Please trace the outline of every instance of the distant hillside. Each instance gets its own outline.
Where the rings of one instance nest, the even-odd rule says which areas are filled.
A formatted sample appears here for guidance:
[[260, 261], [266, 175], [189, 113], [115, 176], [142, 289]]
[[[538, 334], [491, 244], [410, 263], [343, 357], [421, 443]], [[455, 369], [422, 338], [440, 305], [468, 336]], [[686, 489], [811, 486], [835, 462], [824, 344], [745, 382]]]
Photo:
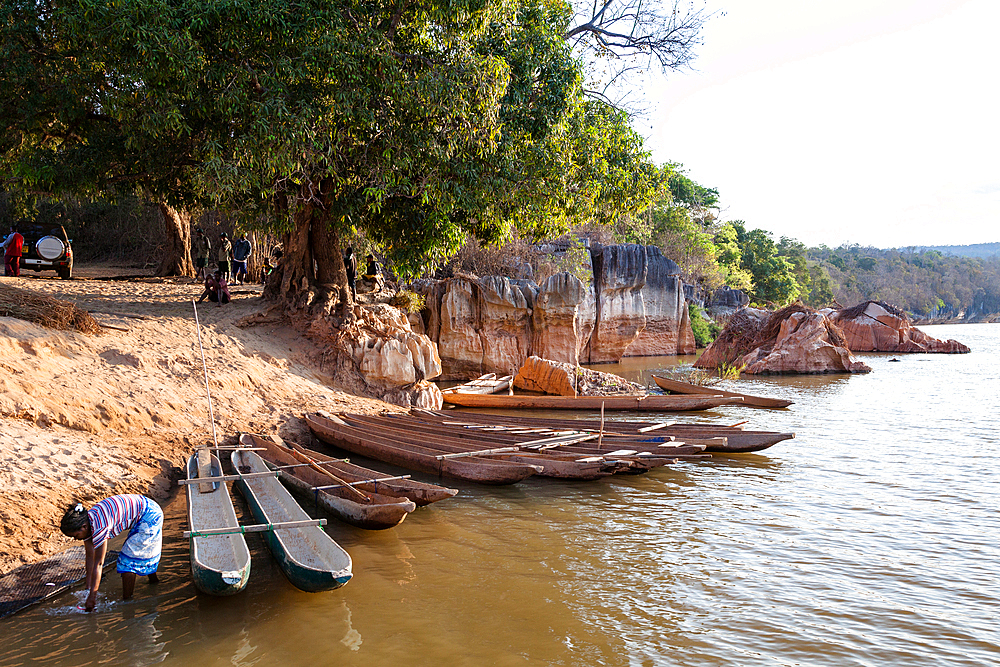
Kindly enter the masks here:
[[912, 249], [917, 252], [933, 250], [946, 254], [957, 256], [979, 258], [988, 258], [1000, 256], [1000, 242], [988, 243], [965, 245], [943, 246], [913, 246], [897, 249], [903, 251]]

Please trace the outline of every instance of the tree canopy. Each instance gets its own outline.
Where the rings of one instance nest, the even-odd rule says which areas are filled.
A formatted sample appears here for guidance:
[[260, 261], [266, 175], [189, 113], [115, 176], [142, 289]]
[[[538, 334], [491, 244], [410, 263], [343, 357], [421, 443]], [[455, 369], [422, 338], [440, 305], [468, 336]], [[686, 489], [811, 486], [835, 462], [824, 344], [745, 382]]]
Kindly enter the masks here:
[[[621, 112], [583, 96], [581, 66], [564, 37], [572, 15], [568, 4], [552, 0], [427, 0], [405, 3], [309, 0], [259, 0], [248, 2], [135, 0], [111, 4], [89, 0], [61, 5], [5, 0], [2, 56], [11, 64], [0, 80], [12, 95], [0, 108], [0, 127], [4, 132], [0, 170], [7, 184], [38, 192], [95, 192], [129, 188], [176, 207], [213, 206], [248, 215], [270, 208], [274, 230], [316, 229], [304, 241], [322, 260], [338, 248], [340, 233], [363, 229], [402, 274], [415, 272], [455, 251], [470, 231], [486, 241], [502, 238], [515, 227], [539, 235], [584, 219], [611, 220], [621, 212], [642, 207], [651, 199], [653, 173], [640, 141]], [[342, 268], [335, 262], [308, 280], [331, 281]]]

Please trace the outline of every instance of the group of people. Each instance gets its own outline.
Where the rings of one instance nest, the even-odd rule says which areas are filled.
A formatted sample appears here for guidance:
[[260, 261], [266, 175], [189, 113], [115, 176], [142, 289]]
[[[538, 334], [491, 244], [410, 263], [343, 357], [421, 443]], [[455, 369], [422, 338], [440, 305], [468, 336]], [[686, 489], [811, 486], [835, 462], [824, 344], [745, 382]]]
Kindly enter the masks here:
[[20, 263], [22, 255], [24, 241], [23, 237], [17, 230], [16, 225], [11, 225], [9, 234], [0, 245], [4, 250], [5, 265], [4, 276], [15, 277], [20, 277]]
[[194, 247], [197, 272], [196, 280], [203, 280], [205, 288], [198, 302], [208, 299], [220, 306], [231, 301], [231, 297], [228, 287], [230, 278], [238, 285], [246, 284], [250, 277], [247, 266], [248, 261], [253, 252], [253, 245], [244, 233], [234, 244], [225, 232], [221, 233], [217, 255], [217, 269], [210, 274], [209, 264], [212, 254], [211, 241], [201, 228], [196, 230]]

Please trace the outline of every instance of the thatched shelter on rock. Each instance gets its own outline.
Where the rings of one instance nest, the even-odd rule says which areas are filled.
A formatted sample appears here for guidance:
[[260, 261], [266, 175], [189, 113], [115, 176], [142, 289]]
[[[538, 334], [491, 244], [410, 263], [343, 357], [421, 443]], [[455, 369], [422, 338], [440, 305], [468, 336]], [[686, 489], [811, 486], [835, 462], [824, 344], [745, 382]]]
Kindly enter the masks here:
[[943, 341], [929, 336], [911, 325], [907, 313], [891, 305], [878, 301], [869, 300], [852, 307], [828, 312], [828, 316], [843, 332], [850, 349], [855, 352], [866, 351], [909, 353], [969, 353], [970, 348], [954, 340]]
[[701, 368], [735, 367], [748, 374], [791, 373], [807, 374], [820, 373], [846, 373], [868, 372], [872, 369], [853, 357], [842, 332], [825, 314], [800, 304], [793, 304], [775, 312], [750, 308], [744, 308], [733, 314], [723, 332], [702, 355], [694, 366]]

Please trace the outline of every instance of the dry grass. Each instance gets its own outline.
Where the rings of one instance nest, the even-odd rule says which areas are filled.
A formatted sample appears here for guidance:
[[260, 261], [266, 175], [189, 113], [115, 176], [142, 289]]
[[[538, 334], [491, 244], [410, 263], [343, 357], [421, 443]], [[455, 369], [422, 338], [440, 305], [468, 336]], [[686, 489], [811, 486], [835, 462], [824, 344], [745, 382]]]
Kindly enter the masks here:
[[869, 300], [860, 303], [852, 307], [841, 309], [837, 311], [838, 318], [845, 319], [853, 319], [864, 313], [870, 303], [874, 303], [880, 306], [889, 313], [909, 323], [909, 317], [907, 313], [897, 307], [878, 300]]
[[60, 300], [28, 290], [0, 284], [0, 316], [12, 317], [55, 329], [64, 330], [75, 330], [89, 334], [101, 334], [101, 327], [91, 315], [69, 302]]

